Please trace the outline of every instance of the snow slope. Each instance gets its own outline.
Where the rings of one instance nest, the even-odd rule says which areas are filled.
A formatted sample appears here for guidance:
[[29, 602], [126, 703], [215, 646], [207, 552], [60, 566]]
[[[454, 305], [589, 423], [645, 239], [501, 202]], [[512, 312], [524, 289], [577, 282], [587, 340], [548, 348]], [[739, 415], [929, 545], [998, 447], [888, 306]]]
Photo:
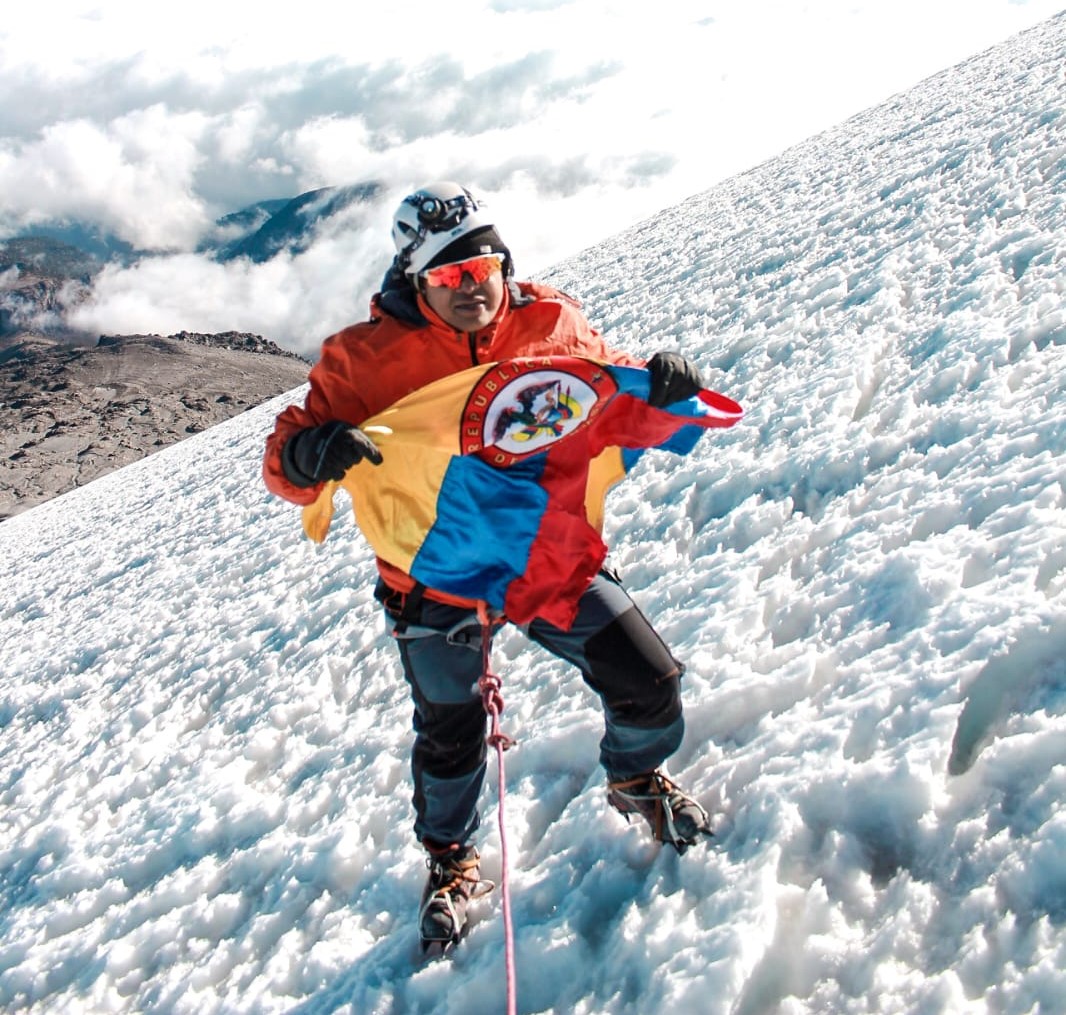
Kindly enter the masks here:
[[[719, 813], [719, 842], [677, 858], [608, 810], [596, 761], [600, 714], [578, 676], [508, 632], [494, 653], [508, 702], [504, 726], [521, 744], [507, 756], [520, 1011], [581, 1013], [1066, 1012], [1066, 426], [1062, 411], [1066, 381], [1066, 17], [1061, 16], [556, 268], [550, 279], [582, 295], [614, 342], [640, 352], [681, 345], [749, 412], [734, 430], [709, 434], [688, 460], [650, 454], [612, 497], [611, 543], [630, 588], [687, 665], [688, 734], [672, 770]], [[477, 1013], [503, 1010], [502, 920], [494, 897], [451, 962], [420, 962], [412, 922], [424, 870], [410, 831], [407, 772], [410, 706], [370, 595], [372, 561], [349, 522], [318, 551], [300, 538], [296, 510], [267, 496], [258, 479], [259, 449], [283, 398], [2, 524], [0, 537], [0, 1009], [33, 1012]], [[483, 847], [490, 877], [500, 855], [492, 792], [486, 793]]]

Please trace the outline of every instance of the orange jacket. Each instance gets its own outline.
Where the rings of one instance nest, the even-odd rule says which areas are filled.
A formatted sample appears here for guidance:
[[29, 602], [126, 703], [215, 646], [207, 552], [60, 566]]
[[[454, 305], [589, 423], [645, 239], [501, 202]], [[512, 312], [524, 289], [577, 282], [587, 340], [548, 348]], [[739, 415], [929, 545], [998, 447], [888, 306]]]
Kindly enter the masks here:
[[598, 332], [592, 328], [575, 300], [548, 286], [525, 282], [506, 286], [503, 304], [494, 321], [482, 331], [470, 334], [457, 331], [438, 317], [419, 295], [416, 305], [425, 322], [404, 321], [385, 312], [380, 293], [371, 303], [372, 320], [347, 327], [324, 341], [319, 361], [309, 372], [310, 389], [303, 406], [290, 406], [277, 417], [274, 431], [267, 439], [263, 468], [264, 481], [271, 492], [301, 506], [315, 502], [323, 486], [295, 487], [283, 474], [280, 450], [295, 432], [336, 418], [356, 426], [385, 409], [404, 396], [440, 378], [481, 363], [488, 364], [512, 358], [545, 355], [576, 355], [623, 365], [642, 365], [642, 361], [606, 346]]

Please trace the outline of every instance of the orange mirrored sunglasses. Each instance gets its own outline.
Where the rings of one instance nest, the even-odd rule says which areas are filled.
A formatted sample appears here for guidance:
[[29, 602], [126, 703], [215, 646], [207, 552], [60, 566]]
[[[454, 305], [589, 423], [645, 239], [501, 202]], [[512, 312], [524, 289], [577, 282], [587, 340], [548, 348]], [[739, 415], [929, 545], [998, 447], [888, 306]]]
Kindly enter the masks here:
[[462, 262], [440, 266], [423, 272], [422, 276], [430, 286], [457, 289], [461, 286], [464, 275], [469, 275], [476, 284], [481, 284], [494, 273], [502, 270], [502, 260], [496, 256], [490, 255], [473, 258]]

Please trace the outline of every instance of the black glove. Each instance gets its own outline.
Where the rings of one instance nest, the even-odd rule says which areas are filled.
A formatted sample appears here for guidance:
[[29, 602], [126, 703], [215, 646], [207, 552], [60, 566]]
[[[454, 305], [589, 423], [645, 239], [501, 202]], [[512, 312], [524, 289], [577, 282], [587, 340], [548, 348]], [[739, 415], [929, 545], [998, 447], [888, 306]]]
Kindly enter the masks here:
[[651, 383], [648, 403], [655, 407], [661, 407], [690, 398], [704, 387], [703, 381], [696, 365], [679, 354], [671, 352], [658, 352], [648, 362], [646, 366], [650, 373]]
[[340, 480], [351, 466], [365, 459], [378, 466], [382, 460], [381, 453], [364, 432], [342, 421], [333, 420], [319, 426], [300, 430], [287, 440], [282, 450], [282, 467], [286, 477], [296, 486], [309, 487], [328, 480]]

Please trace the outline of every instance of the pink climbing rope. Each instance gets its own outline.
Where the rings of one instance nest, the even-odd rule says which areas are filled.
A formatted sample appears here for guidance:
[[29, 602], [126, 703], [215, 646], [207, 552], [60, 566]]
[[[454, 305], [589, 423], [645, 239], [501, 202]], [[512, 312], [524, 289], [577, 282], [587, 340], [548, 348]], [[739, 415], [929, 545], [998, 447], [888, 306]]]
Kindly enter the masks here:
[[514, 937], [510, 902], [508, 845], [505, 823], [505, 773], [504, 752], [514, 744], [513, 740], [501, 731], [500, 716], [503, 710], [502, 681], [491, 670], [490, 660], [493, 620], [485, 604], [479, 604], [478, 611], [482, 637], [482, 673], [478, 685], [484, 708], [490, 719], [490, 730], [487, 741], [497, 752], [499, 806], [498, 816], [501, 844], [501, 889], [505, 939], [505, 959], [507, 990], [507, 1015], [517, 1015]]

